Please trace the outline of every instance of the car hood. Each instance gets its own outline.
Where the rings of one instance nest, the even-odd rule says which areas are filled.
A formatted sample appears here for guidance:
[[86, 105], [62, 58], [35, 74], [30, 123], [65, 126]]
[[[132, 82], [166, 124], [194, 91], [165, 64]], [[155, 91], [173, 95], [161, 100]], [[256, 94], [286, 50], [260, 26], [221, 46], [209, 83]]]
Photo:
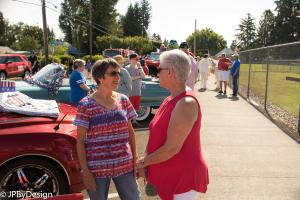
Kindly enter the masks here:
[[24, 81], [15, 81], [17, 89], [18, 88], [28, 87], [32, 86], [32, 85]]
[[[14, 134], [35, 133], [53, 133], [57, 132], [64, 134], [72, 134], [76, 128], [72, 123], [75, 117], [76, 113], [76, 108], [69, 105], [60, 103], [59, 106], [60, 114], [57, 118], [30, 116], [14, 113], [0, 113], [0, 135], [5, 134]], [[56, 132], [54, 129], [54, 128], [61, 120], [61, 124]], [[66, 116], [63, 120], [63, 118], [66, 114]]]

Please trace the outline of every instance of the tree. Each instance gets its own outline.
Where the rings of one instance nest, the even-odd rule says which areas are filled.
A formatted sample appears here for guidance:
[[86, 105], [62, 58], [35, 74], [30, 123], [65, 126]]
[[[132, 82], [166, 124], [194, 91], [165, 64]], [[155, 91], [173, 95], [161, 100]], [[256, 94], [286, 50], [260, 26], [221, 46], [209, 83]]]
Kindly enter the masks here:
[[[59, 23], [60, 27], [65, 34], [65, 40], [83, 51], [88, 52], [89, 46], [89, 26], [90, 28], [89, 19], [89, 6], [91, 2], [92, 6], [92, 19], [91, 26], [93, 27], [92, 32], [92, 40], [95, 41], [97, 36], [108, 35], [114, 33], [118, 26], [119, 26], [116, 20], [117, 14], [115, 7], [118, 0], [90, 0], [90, 1], [84, 0], [63, 0], [65, 1], [61, 4], [62, 6], [61, 14], [59, 18]], [[95, 48], [95, 43], [93, 43], [93, 51]]]
[[5, 29], [5, 23], [4, 18], [2, 12], [0, 12], [0, 38], [4, 35]]
[[250, 13], [247, 13], [247, 17], [242, 19], [238, 29], [236, 29], [240, 32], [236, 35], [239, 41], [239, 47], [244, 50], [245, 49], [249, 49], [255, 47], [256, 33], [256, 27], [254, 21], [254, 17], [253, 19]]
[[300, 40], [300, 18], [296, 17], [299, 15], [299, 1], [297, 0], [275, 0], [277, 15], [275, 18], [275, 25], [274, 36], [275, 34], [274, 42], [275, 44], [291, 42], [298, 41]]
[[186, 40], [192, 51], [194, 48], [194, 37], [196, 37], [196, 53], [197, 55], [201, 55], [205, 53], [210, 53], [214, 54], [226, 47], [227, 44], [223, 37], [212, 30], [212, 29], [208, 28], [204, 28], [206, 29], [198, 30], [195, 32], [191, 34], [193, 35], [188, 36], [187, 40]]
[[151, 13], [151, 7], [148, 1], [146, 0], [142, 0], [141, 4], [135, 3], [134, 5], [130, 4], [125, 15], [125, 16], [122, 17], [121, 23], [123, 28], [124, 34], [124, 36], [147, 36], [147, 31], [150, 23]]
[[151, 8], [150, 4], [147, 0], [143, 0], [141, 1], [140, 10], [140, 18], [142, 19], [140, 19], [142, 27], [142, 36], [147, 36], [147, 31], [150, 23], [151, 17]]
[[16, 42], [11, 45], [12, 48], [16, 50], [25, 50], [27, 51], [39, 49], [41, 48], [41, 44], [36, 38], [32, 36], [24, 35], [25, 36], [21, 36]]
[[257, 32], [257, 43], [258, 47], [268, 46], [273, 44], [272, 37], [273, 34], [271, 33], [274, 33], [274, 15], [271, 10], [265, 10], [259, 23], [259, 26]]
[[153, 33], [152, 37], [151, 38], [152, 40], [162, 43], [162, 40], [160, 35], [158, 34]]
[[238, 45], [236, 40], [233, 40], [230, 46], [230, 49], [234, 51], [236, 50]]
[[123, 32], [124, 36], [137, 36], [141, 35], [141, 28], [138, 14], [139, 15], [138, 5], [136, 2], [135, 5], [130, 4], [125, 15], [122, 20], [122, 25], [124, 33]]

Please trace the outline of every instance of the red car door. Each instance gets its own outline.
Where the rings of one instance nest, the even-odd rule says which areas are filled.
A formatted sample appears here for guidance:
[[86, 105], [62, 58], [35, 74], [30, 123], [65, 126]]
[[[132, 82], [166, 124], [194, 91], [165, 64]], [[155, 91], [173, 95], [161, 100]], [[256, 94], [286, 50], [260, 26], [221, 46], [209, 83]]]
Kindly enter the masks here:
[[16, 75], [20, 75], [24, 74], [24, 66], [25, 68], [23, 60], [18, 56], [14, 56], [13, 61], [14, 59], [15, 64], [14, 71], [15, 69], [15, 73]]
[[16, 67], [13, 57], [8, 57], [6, 61], [6, 71], [8, 76], [10, 76], [14, 74], [15, 74], [16, 70], [17, 67]]

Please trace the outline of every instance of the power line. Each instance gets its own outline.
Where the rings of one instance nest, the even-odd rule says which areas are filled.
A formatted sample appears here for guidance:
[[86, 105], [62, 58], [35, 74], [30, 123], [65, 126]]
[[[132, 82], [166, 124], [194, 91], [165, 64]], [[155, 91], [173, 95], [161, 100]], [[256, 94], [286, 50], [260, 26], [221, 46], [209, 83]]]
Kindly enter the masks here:
[[[70, 19], [74, 19], [81, 23], [85, 25], [88, 24], [89, 24], [87, 20], [86, 22], [83, 18], [76, 16], [70, 17], [72, 16], [66, 15], [66, 17]], [[111, 34], [96, 27], [95, 25], [99, 26], [105, 29], [105, 28], [98, 24], [94, 23], [92, 23], [92, 27], [96, 30], [97, 30], [108, 35], [112, 35]], [[42, 6], [39, 4], [37, 4], [29, 2], [18, 0], [10, 0], [12, 1], [28, 4], [39, 6]], [[47, 6], [45, 7], [53, 11], [54, 12], [61, 14], [61, 13], [50, 7]], [[73, 18], [74, 17], [76, 18]]]
[[22, 1], [20, 0], [10, 0], [13, 1], [23, 3], [34, 5], [38, 6], [42, 6], [39, 4], [28, 2]]

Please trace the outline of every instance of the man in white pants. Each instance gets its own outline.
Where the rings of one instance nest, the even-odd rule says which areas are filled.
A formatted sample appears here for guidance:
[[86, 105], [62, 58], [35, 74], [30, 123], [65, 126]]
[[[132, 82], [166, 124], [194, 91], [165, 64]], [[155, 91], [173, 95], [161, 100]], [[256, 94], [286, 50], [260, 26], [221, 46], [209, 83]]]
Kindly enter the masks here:
[[200, 79], [201, 83], [200, 85], [200, 89], [204, 89], [205, 90], [207, 86], [207, 82], [209, 71], [209, 67], [211, 63], [210, 59], [209, 58], [208, 54], [204, 54], [204, 57], [200, 60], [198, 64], [198, 68], [200, 73]]

